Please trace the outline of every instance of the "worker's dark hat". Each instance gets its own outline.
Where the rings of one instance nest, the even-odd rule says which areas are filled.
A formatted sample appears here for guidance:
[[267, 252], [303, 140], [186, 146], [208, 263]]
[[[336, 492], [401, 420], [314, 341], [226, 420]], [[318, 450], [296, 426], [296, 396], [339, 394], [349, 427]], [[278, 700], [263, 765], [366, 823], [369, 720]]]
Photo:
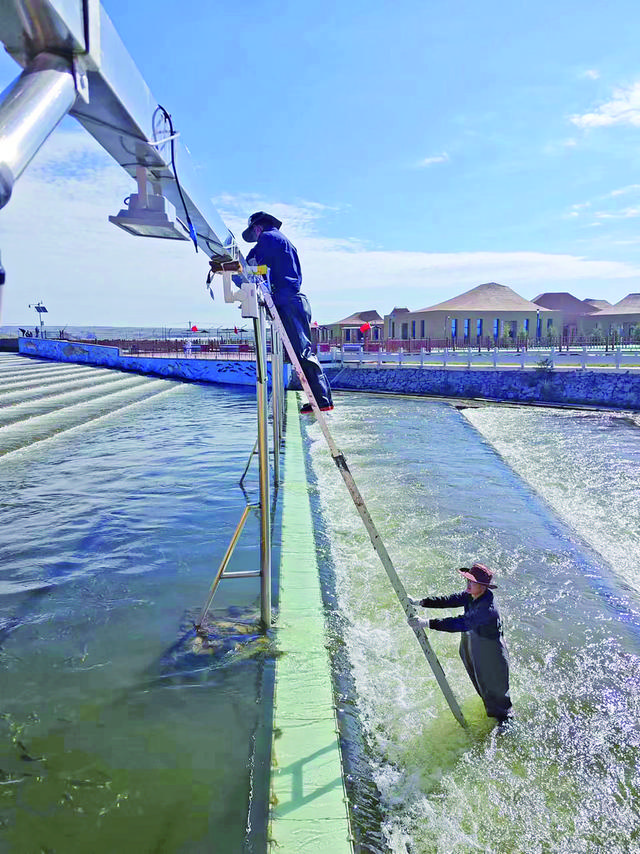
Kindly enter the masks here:
[[283, 223], [271, 214], [261, 211], [252, 214], [248, 220], [248, 228], [241, 234], [244, 241], [252, 243], [258, 241], [253, 232], [253, 228], [256, 224], [274, 227], [279, 229], [282, 224]]
[[484, 565], [479, 563], [474, 563], [471, 568], [464, 567], [459, 569], [460, 573], [466, 578], [492, 589], [496, 589], [497, 585], [493, 584], [493, 572]]

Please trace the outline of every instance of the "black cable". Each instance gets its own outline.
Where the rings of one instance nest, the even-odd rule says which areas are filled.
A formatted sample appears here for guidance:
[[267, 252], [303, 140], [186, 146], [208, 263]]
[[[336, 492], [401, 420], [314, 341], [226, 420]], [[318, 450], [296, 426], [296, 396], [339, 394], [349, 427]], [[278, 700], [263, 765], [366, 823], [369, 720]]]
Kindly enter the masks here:
[[186, 203], [179, 180], [175, 160], [175, 135], [172, 120], [170, 115], [163, 106], [158, 104], [158, 109], [161, 111], [169, 125], [171, 152], [171, 163], [178, 191], [184, 208], [185, 214], [189, 228], [189, 233], [194, 245], [197, 254], [198, 250], [197, 235], [188, 211]]

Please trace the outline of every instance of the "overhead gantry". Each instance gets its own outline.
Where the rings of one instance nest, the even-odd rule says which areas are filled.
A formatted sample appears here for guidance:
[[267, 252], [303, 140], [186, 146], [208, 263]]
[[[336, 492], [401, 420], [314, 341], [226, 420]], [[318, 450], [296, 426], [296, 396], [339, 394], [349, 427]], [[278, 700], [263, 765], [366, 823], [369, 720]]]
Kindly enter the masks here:
[[158, 104], [98, 0], [0, 0], [0, 41], [23, 70], [0, 97], [0, 209], [10, 201], [13, 186], [52, 131], [67, 114], [73, 116], [138, 184], [138, 192], [130, 195], [128, 207], [110, 220], [135, 235], [190, 240], [209, 257], [238, 258], [236, 240], [193, 177], [191, 159], [176, 133], [169, 113]]

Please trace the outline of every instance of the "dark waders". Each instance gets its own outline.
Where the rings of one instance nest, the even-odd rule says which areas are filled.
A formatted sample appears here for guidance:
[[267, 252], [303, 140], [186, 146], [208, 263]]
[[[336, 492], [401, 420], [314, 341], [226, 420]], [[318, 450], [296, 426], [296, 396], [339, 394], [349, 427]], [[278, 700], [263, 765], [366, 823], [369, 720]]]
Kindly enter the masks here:
[[510, 715], [512, 706], [509, 691], [509, 660], [507, 648], [501, 636], [496, 639], [482, 637], [475, 630], [461, 633], [459, 652], [466, 670], [477, 692], [484, 702], [487, 715], [502, 720]]
[[330, 386], [317, 358], [312, 351], [310, 325], [311, 313], [307, 299], [303, 294], [295, 294], [282, 299], [273, 299], [288, 337], [298, 357], [302, 369], [320, 409], [332, 406], [332, 400]]

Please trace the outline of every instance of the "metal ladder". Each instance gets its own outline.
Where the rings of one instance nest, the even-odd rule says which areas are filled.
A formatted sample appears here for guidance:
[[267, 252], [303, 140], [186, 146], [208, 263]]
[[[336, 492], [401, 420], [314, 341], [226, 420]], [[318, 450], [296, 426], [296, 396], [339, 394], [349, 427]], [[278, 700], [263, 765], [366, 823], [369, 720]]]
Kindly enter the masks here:
[[[400, 603], [407, 617], [415, 613], [406, 592], [348, 466], [346, 459], [333, 440], [325, 418], [318, 405], [282, 323], [270, 293], [268, 268], [263, 266], [255, 268], [246, 267], [245, 272], [249, 279], [234, 293], [232, 286], [232, 276], [230, 272], [222, 272], [226, 302], [241, 301], [243, 316], [254, 316], [256, 335], [256, 356], [258, 387], [261, 382], [262, 370], [260, 366], [266, 347], [264, 320], [264, 305], [268, 310], [272, 325], [282, 342], [311, 405], [332, 457], [343, 479]], [[453, 715], [463, 728], [467, 728], [466, 721], [441, 665], [422, 627], [413, 625], [413, 630]], [[261, 471], [262, 540], [269, 539], [268, 523], [265, 531], [265, 519], [268, 520], [268, 502], [264, 503], [268, 496], [268, 450], [264, 447], [266, 440], [266, 428], [259, 413], [258, 445]], [[258, 390], [258, 410], [263, 409], [266, 425], [266, 400], [261, 404], [261, 394]], [[260, 554], [264, 553], [265, 545], [262, 541]], [[262, 587], [264, 596], [265, 580], [263, 576]], [[266, 374], [265, 370], [265, 391], [266, 395]], [[265, 607], [263, 602], [263, 623]], [[272, 373], [275, 377], [275, 364]], [[262, 570], [266, 567], [263, 561]]]

